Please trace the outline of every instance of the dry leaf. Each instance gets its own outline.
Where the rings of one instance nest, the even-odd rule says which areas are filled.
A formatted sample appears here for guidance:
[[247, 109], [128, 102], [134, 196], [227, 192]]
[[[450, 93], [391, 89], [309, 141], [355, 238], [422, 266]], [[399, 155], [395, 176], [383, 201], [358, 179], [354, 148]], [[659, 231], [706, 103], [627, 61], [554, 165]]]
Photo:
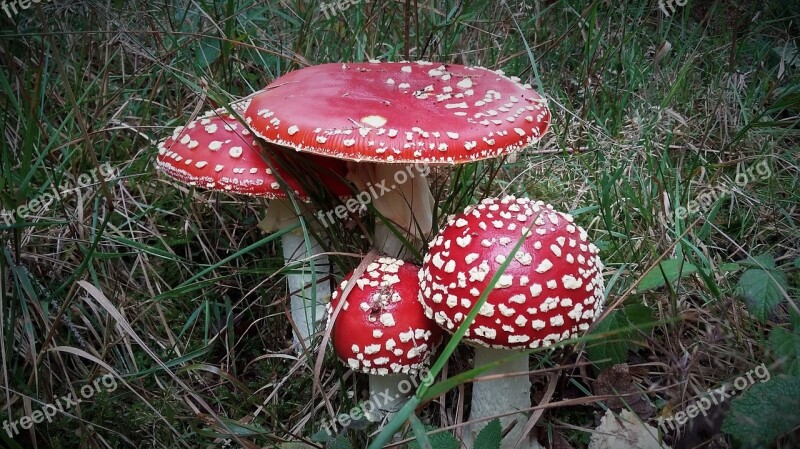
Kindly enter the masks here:
[[601, 420], [600, 424], [593, 433], [588, 448], [592, 449], [672, 449], [660, 441], [659, 433], [657, 429], [644, 423], [634, 414], [624, 409], [618, 417], [609, 409]]

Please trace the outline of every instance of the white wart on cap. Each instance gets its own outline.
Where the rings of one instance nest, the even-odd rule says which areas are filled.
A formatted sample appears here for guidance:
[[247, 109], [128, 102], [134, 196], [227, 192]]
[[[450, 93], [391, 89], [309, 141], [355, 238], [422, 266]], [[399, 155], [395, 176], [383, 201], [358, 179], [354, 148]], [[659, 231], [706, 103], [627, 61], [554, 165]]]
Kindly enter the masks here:
[[[587, 232], [574, 223], [570, 215], [555, 211], [552, 206], [522, 198], [508, 196], [501, 199], [491, 198], [469, 207], [462, 213], [451, 217], [430, 244], [420, 272], [421, 300], [427, 316], [434, 318], [439, 325], [451, 331], [461, 324], [504, 261], [512, 258], [466, 333], [465, 340], [490, 347], [509, 349], [545, 347], [585, 331], [602, 310], [604, 287], [598, 248], [588, 240]], [[518, 241], [525, 238], [516, 254], [511, 253]]]

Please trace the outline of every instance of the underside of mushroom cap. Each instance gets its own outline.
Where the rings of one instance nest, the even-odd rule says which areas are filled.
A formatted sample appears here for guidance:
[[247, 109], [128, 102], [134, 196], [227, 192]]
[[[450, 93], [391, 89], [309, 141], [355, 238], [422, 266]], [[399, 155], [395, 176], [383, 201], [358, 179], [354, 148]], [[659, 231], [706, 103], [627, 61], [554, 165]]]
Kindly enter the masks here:
[[[586, 231], [574, 223], [570, 215], [555, 211], [552, 206], [526, 199], [508, 196], [501, 199], [489, 198], [457, 215], [452, 216], [431, 242], [420, 272], [421, 300], [427, 316], [434, 318], [443, 328], [452, 331], [462, 323], [501, 266], [508, 258], [512, 258], [466, 333], [465, 340], [490, 347], [512, 349], [545, 347], [585, 331], [602, 310], [604, 294], [602, 271], [598, 248], [589, 241]], [[511, 253], [520, 239], [524, 239], [518, 251]]]
[[254, 96], [244, 117], [259, 136], [270, 142], [317, 154], [355, 161], [454, 164], [501, 156], [519, 151], [539, 140], [549, 125], [550, 113], [545, 100], [528, 85], [521, 84], [518, 79], [505, 76], [502, 72], [476, 67], [419, 61], [407, 62], [324, 64], [293, 71], [271, 82], [261, 94]]

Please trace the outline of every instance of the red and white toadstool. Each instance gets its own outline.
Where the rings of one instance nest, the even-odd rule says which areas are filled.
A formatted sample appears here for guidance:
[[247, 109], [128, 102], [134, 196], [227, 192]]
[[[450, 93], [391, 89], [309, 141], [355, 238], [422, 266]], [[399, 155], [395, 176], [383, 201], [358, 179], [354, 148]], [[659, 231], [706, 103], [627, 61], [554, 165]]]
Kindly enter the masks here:
[[[426, 238], [432, 227], [433, 199], [425, 177], [429, 164], [456, 164], [496, 157], [516, 152], [539, 140], [548, 127], [550, 116], [545, 99], [517, 79], [484, 68], [426, 62], [375, 62], [364, 63], [325, 64], [293, 71], [275, 80], [260, 94], [254, 97], [244, 116], [254, 132], [267, 141], [316, 154], [349, 160], [349, 178], [363, 192], [369, 192], [376, 210], [397, 228], [404, 239]], [[386, 227], [379, 224], [375, 232], [376, 249], [393, 256], [403, 255], [403, 243]]]
[[[430, 244], [420, 272], [421, 300], [426, 314], [447, 330], [452, 331], [460, 326], [502, 264], [512, 258], [463, 338], [475, 346], [475, 366], [479, 367], [512, 355], [508, 351], [544, 347], [584, 332], [603, 309], [604, 286], [598, 248], [588, 240], [587, 232], [574, 223], [570, 215], [553, 210], [552, 206], [525, 198], [507, 196], [501, 199], [490, 198], [451, 217]], [[530, 382], [527, 374], [474, 383], [470, 420], [482, 420], [498, 414], [530, 408]], [[485, 374], [524, 373], [529, 372], [528, 357], [521, 356], [501, 365]], [[514, 427], [505, 444], [513, 444], [518, 439], [526, 421], [521, 421]], [[464, 437], [470, 443], [485, 422], [471, 427]], [[506, 426], [520, 415], [512, 415], [500, 421]], [[511, 253], [520, 239], [524, 239], [518, 251]]]
[[[234, 193], [265, 197], [271, 200], [262, 228], [268, 232], [295, 223], [298, 218], [287, 193], [279, 181], [278, 175], [298, 199], [306, 202], [311, 199], [291, 171], [292, 163], [285, 156], [290, 151], [270, 144], [270, 153], [264, 152], [256, 137], [227, 110], [220, 108], [174, 130], [173, 135], [158, 144], [157, 166], [171, 177], [192, 186]], [[291, 297], [291, 314], [297, 328], [295, 343], [302, 339], [306, 344], [314, 326], [313, 317], [320, 322], [324, 317], [324, 306], [319, 302], [328, 300], [330, 293], [329, 281], [320, 274], [315, 289], [308, 287], [313, 275], [309, 266], [305, 263], [286, 277]], [[351, 193], [349, 187], [342, 181], [346, 168], [344, 163], [335, 159], [309, 155], [294, 163], [304, 169], [313, 169], [335, 195], [348, 197]], [[329, 263], [318, 242], [310, 240], [311, 253], [307, 253], [304, 237], [296, 232], [287, 232], [282, 237], [282, 248], [285, 262], [292, 265], [310, 257], [315, 267], [328, 267]], [[248, 104], [247, 100], [230, 105], [235, 112], [242, 113]], [[318, 304], [310, 300], [315, 294]]]
[[[349, 368], [369, 374], [371, 412], [367, 418], [376, 421], [398, 409], [404, 402], [412, 387], [404, 388], [410, 376], [417, 376], [428, 364], [430, 355], [442, 338], [442, 330], [430, 319], [426, 317], [419, 301], [418, 266], [402, 260], [386, 257], [381, 257], [369, 264], [363, 274], [353, 281], [354, 272], [350, 273], [333, 293], [328, 307], [331, 338], [335, 353]], [[355, 283], [348, 295], [344, 297], [345, 290], [350, 281]], [[341, 303], [339, 314], [333, 315]]]

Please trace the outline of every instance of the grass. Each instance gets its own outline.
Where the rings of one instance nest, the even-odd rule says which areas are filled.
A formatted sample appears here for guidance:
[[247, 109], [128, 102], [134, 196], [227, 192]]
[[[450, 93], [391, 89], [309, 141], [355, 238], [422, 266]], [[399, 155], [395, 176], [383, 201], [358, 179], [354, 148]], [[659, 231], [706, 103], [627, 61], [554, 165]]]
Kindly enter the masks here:
[[[557, 387], [536, 426], [542, 443], [585, 447], [607, 401], [593, 397], [603, 370], [627, 362], [632, 385], [648, 406], [635, 411], [648, 423], [693, 404], [700, 395], [765, 362], [773, 375], [795, 375], [791, 353], [774, 344], [775, 334], [798, 332], [800, 271], [798, 123], [800, 104], [799, 8], [787, 3], [690, 2], [668, 18], [649, 1], [609, 2], [375, 1], [359, 3], [326, 19], [316, 2], [198, 1], [186, 2], [42, 2], [9, 18], [0, 12], [0, 94], [3, 135], [0, 141], [0, 204], [5, 212], [54, 195], [47, 208], [15, 217], [0, 215], [0, 386], [0, 417], [16, 420], [112, 371], [118, 374], [118, 389], [93, 395], [78, 406], [11, 439], [0, 431], [0, 444], [10, 448], [159, 447], [290, 447], [284, 442], [310, 441], [324, 420], [351, 409], [365, 393], [366, 378], [348, 371], [327, 352], [319, 368], [291, 354], [279, 236], [261, 234], [256, 225], [266, 209], [263, 200], [198, 190], [174, 183], [154, 170], [155, 143], [200, 112], [253, 92], [283, 73], [308, 65], [344, 61], [420, 59], [500, 68], [531, 83], [550, 98], [552, 129], [537, 147], [508, 160], [434, 169], [430, 177], [442, 224], [446, 215], [488, 196], [509, 192], [541, 199], [575, 215], [601, 249], [606, 266], [607, 313], [594, 334], [556, 351], [537, 351], [531, 380], [543, 391], [552, 378], [539, 369], [555, 368]], [[414, 430], [459, 428], [464, 418], [456, 413], [459, 400], [468, 404], [469, 380], [432, 385], [410, 425]], [[325, 228], [338, 280], [369, 251], [369, 218]], [[740, 447], [745, 444], [719, 429], [727, 409], [663, 437], [674, 447]], [[765, 272], [785, 279], [784, 288], [762, 297], [742, 293], [743, 274], [766, 266]], [[460, 345], [437, 365], [452, 377], [471, 368], [469, 348]], [[675, 214], [713, 186], [726, 186], [729, 192], [682, 219]], [[358, 424], [339, 434], [354, 447], [367, 447], [375, 429]], [[106, 163], [115, 174], [82, 184], [80, 175], [96, 173]], [[775, 447], [794, 447], [791, 432], [770, 442]], [[750, 168], [752, 177], [740, 186], [736, 179]], [[326, 209], [334, 204], [323, 196], [317, 202]], [[754, 171], [763, 162], [770, 174]]]

